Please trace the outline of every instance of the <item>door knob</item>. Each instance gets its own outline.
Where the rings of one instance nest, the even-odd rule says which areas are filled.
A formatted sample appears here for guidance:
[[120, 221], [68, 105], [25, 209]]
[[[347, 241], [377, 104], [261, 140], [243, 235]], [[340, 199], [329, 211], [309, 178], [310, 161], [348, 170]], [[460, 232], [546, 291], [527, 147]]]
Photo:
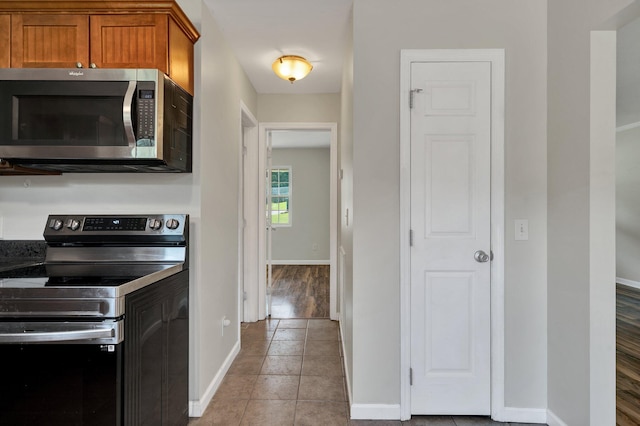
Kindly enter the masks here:
[[479, 250], [474, 253], [474, 258], [477, 262], [482, 263], [484, 263], [490, 260], [490, 255], [486, 253], [482, 250]]

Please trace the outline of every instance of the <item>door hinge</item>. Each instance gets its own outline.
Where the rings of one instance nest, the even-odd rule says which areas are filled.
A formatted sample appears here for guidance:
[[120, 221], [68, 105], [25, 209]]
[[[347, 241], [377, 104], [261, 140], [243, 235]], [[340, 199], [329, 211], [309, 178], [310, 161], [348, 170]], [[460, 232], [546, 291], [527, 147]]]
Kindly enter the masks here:
[[409, 240], [410, 246], [413, 246], [413, 230], [410, 230], [409, 233]]
[[419, 93], [423, 91], [423, 89], [417, 88], [418, 89], [414, 89], [410, 90], [409, 103], [409, 108], [412, 109], [414, 104], [414, 95], [415, 93]]
[[413, 372], [412, 368], [410, 368], [409, 375], [410, 385], [413, 385]]

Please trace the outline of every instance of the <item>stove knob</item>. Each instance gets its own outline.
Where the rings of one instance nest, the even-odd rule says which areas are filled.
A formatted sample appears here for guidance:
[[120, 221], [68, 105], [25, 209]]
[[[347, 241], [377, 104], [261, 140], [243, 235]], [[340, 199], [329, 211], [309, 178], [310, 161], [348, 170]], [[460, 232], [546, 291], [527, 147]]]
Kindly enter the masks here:
[[56, 231], [58, 231], [63, 228], [63, 224], [62, 220], [58, 219], [53, 219], [55, 220], [51, 220], [49, 226], [50, 228]]
[[166, 226], [167, 228], [172, 230], [177, 229], [179, 225], [179, 221], [176, 219], [169, 219], [168, 221], [167, 219]]
[[76, 231], [79, 227], [80, 223], [78, 220], [74, 219], [68, 219], [65, 224], [65, 226], [73, 231]]
[[149, 222], [149, 228], [153, 230], [158, 230], [162, 228], [162, 221], [159, 219], [150, 219]]

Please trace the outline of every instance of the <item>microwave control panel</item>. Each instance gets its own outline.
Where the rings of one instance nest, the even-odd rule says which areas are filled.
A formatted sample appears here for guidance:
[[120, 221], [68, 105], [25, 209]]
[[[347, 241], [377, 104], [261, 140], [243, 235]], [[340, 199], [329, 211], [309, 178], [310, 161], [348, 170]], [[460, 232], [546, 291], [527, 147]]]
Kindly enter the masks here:
[[143, 139], [155, 139], [155, 113], [156, 97], [155, 82], [149, 81], [139, 81], [137, 87], [137, 118], [138, 118], [136, 135], [138, 140]]

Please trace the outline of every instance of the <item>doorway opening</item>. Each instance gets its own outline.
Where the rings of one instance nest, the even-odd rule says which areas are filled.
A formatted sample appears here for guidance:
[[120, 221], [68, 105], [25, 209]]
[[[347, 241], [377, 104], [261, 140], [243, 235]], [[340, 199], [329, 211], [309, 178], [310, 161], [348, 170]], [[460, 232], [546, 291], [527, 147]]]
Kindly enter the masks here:
[[640, 159], [640, 150], [637, 142], [640, 135], [640, 103], [637, 98], [640, 93], [640, 79], [635, 71], [640, 67], [640, 58], [637, 54], [637, 38], [640, 33], [640, 19], [635, 19], [618, 29], [616, 45], [617, 54], [616, 85], [616, 153], [615, 157], [616, 197], [616, 390], [616, 416], [618, 424], [640, 424], [640, 405], [638, 392], [640, 367], [636, 361], [640, 355], [640, 351], [635, 344], [640, 335], [640, 270], [635, 259], [640, 250], [640, 242], [638, 220], [639, 215], [637, 186], [640, 181], [640, 170], [636, 167]]
[[[337, 276], [336, 272], [337, 240], [337, 123], [261, 123], [259, 127], [257, 189], [253, 195], [256, 204], [258, 237], [255, 249], [257, 256], [257, 285], [250, 286], [245, 297], [249, 300], [255, 300], [255, 316], [259, 319], [264, 319], [275, 312], [275, 306], [279, 309], [278, 315], [301, 315], [305, 312], [337, 320], [339, 315], [337, 308]], [[280, 265], [288, 265], [293, 267], [308, 266], [326, 266], [328, 270], [328, 296], [319, 292], [315, 299], [328, 299], [328, 308], [314, 308], [307, 299], [305, 308], [283, 313], [285, 300], [278, 299], [278, 289], [273, 286], [274, 264], [279, 276], [283, 277]], [[295, 139], [302, 135], [322, 135], [328, 142], [327, 146], [287, 147], [285, 139]], [[328, 179], [328, 188], [325, 184], [326, 195], [320, 196], [319, 190], [312, 187], [316, 180], [312, 172], [321, 162], [329, 165], [324, 172]], [[284, 157], [278, 157], [280, 148], [287, 156], [320, 156], [304, 165], [295, 165]], [[304, 207], [297, 206], [296, 201], [304, 201], [305, 197], [312, 200], [302, 204], [310, 203], [315, 199], [320, 199], [322, 208], [311, 206], [311, 216], [303, 214]], [[299, 229], [308, 235], [301, 240], [290, 239]], [[318, 234], [317, 222], [328, 222], [323, 235]], [[306, 180], [311, 180], [311, 187], [302, 186]], [[318, 217], [318, 210], [323, 210], [324, 218]], [[313, 143], [298, 140], [298, 144]], [[324, 273], [315, 271], [318, 276]], [[277, 169], [277, 173], [270, 172]], [[308, 273], [312, 274], [311, 267]]]

